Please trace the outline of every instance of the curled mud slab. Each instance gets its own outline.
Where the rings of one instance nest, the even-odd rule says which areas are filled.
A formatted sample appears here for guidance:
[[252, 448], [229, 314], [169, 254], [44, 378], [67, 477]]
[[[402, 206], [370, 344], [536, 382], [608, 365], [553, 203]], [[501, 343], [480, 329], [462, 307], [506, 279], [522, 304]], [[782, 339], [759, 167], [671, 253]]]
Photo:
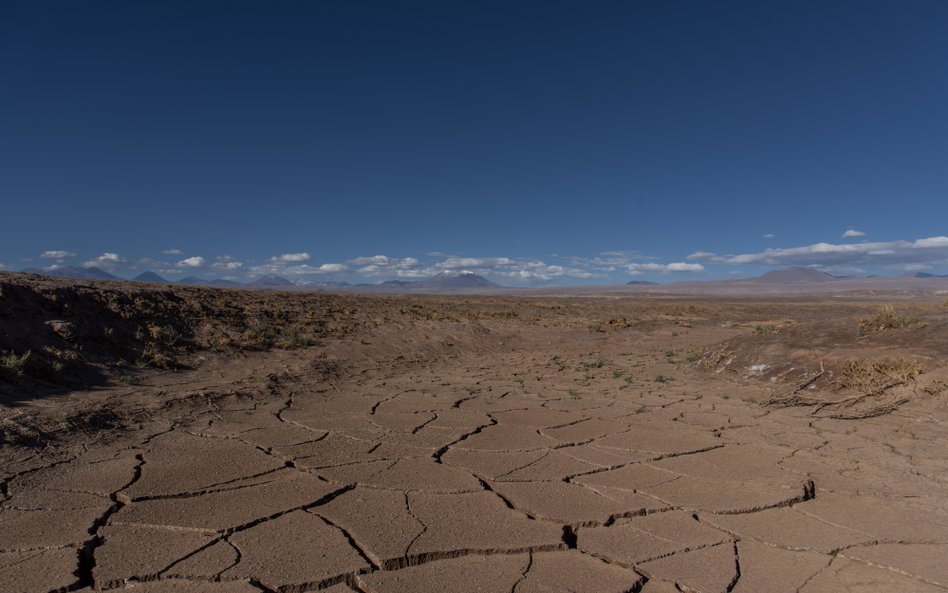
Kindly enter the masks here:
[[[684, 325], [665, 309], [647, 324], [609, 332], [590, 332], [588, 303], [551, 315], [537, 304], [508, 300], [490, 307], [521, 310], [519, 316], [437, 318], [451, 309], [441, 302], [425, 305], [432, 314], [395, 328], [399, 300], [362, 299], [359, 328], [390, 314], [390, 323], [310, 349], [209, 357], [197, 370], [152, 374], [139, 385], [72, 393], [6, 413], [9, 422], [28, 412], [36, 427], [99, 405], [130, 421], [113, 430], [62, 427], [55, 438], [3, 443], [0, 450], [0, 591], [23, 592], [133, 590], [146, 592], [353, 591], [373, 593], [456, 591], [619, 593], [805, 593], [948, 591], [948, 481], [944, 459], [948, 408], [937, 393], [919, 397], [891, 414], [857, 421], [812, 416], [806, 408], [763, 408], [770, 385], [740, 381], [684, 363], [688, 349], [734, 339], [742, 325], [722, 323], [723, 317], [770, 319], [769, 305], [697, 304]], [[783, 305], [780, 317], [793, 316], [795, 309]]]

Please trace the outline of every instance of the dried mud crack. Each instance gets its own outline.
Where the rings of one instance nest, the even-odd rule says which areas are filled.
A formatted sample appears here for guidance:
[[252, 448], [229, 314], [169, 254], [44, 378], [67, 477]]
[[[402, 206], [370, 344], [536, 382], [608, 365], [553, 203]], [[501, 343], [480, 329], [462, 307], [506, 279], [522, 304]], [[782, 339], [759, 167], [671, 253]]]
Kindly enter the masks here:
[[[560, 299], [307, 297], [247, 293], [235, 297], [265, 318], [320, 327], [318, 345], [306, 348], [209, 349], [202, 341], [244, 325], [243, 319], [208, 320], [216, 329], [191, 330], [191, 350], [174, 353], [194, 368], [143, 372], [132, 386], [118, 381], [49, 391], [27, 382], [5, 384], [6, 393], [20, 390], [0, 410], [0, 592], [135, 590], [146, 592], [355, 591], [365, 593], [444, 591], [616, 593], [811, 593], [868, 591], [867, 582], [888, 592], [948, 592], [948, 485], [944, 462], [948, 408], [943, 396], [946, 311], [917, 303], [921, 323], [909, 337], [886, 333], [856, 340], [852, 329], [877, 303], [834, 302]], [[899, 349], [901, 357], [929, 361], [911, 385], [883, 384], [869, 404], [827, 380], [835, 367], [819, 362], [858, 356], [870, 361]], [[810, 406], [765, 406], [769, 393], [789, 394]], [[788, 320], [779, 334], [760, 335], [753, 329], [775, 318]], [[590, 332], [590, 326], [608, 318], [624, 318], [623, 326]], [[188, 297], [222, 304], [223, 292], [196, 291]], [[25, 306], [28, 289], [17, 300], [27, 321], [40, 312]], [[852, 415], [822, 413], [859, 407]]]

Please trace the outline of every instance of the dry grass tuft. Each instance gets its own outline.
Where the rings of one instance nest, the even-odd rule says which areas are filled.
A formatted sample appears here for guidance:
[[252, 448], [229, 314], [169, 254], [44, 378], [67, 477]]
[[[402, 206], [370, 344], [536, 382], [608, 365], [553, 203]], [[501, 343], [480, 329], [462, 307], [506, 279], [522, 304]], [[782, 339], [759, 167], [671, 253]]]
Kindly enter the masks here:
[[855, 391], [856, 395], [840, 400], [827, 400], [818, 395], [804, 394], [804, 390], [808, 388], [827, 372], [821, 362], [821, 370], [789, 392], [773, 394], [763, 405], [773, 407], [812, 406], [811, 415], [841, 419], [861, 419], [884, 415], [892, 412], [908, 401], [907, 397], [897, 396], [885, 398], [890, 389], [916, 381], [917, 377], [925, 371], [919, 362], [904, 359], [858, 360], [850, 359], [839, 368], [839, 378], [832, 383], [839, 389]]
[[875, 393], [895, 386], [914, 382], [924, 371], [923, 367], [919, 362], [901, 359], [862, 360], [851, 359], [842, 365], [839, 378], [835, 382], [840, 389], [851, 389], [864, 393]]
[[28, 362], [29, 362], [32, 353], [28, 351], [20, 355], [12, 352], [3, 352], [0, 356], [0, 373], [13, 378], [19, 378], [23, 376]]
[[889, 330], [902, 329], [919, 323], [918, 317], [910, 317], [904, 313], [899, 311], [892, 305], [884, 305], [871, 317], [861, 319], [859, 323], [859, 335], [864, 336], [873, 333], [881, 332]]
[[306, 334], [299, 328], [293, 327], [283, 333], [282, 339], [278, 345], [286, 349], [293, 349], [306, 348], [315, 345], [316, 341]]

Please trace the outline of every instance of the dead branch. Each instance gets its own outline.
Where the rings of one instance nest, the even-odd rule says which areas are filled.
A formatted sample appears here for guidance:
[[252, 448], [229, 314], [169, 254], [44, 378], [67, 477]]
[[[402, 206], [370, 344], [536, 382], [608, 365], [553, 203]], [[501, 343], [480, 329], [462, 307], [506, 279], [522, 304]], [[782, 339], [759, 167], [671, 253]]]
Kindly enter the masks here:
[[810, 397], [804, 397], [797, 394], [811, 385], [822, 376], [826, 372], [822, 359], [820, 362], [820, 371], [802, 382], [786, 393], [782, 394], [772, 394], [764, 404], [765, 406], [782, 408], [788, 407], [814, 405], [820, 401]]

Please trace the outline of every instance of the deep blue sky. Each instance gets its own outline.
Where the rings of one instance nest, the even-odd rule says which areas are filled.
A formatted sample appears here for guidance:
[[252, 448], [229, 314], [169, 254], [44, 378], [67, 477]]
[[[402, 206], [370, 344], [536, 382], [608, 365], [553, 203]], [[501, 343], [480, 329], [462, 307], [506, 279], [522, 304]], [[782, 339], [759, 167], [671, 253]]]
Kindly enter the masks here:
[[[948, 272], [948, 196], [948, 3], [942, 2], [292, 2], [36, 2], [5, 2], [0, 9], [0, 194], [3, 222], [0, 258], [6, 269], [95, 262], [125, 277], [147, 268], [174, 275], [250, 277], [271, 270], [288, 276], [371, 281], [452, 269], [472, 269], [509, 283], [698, 279], [747, 275], [783, 265], [812, 265], [842, 273]], [[866, 234], [842, 238], [847, 229]]]

